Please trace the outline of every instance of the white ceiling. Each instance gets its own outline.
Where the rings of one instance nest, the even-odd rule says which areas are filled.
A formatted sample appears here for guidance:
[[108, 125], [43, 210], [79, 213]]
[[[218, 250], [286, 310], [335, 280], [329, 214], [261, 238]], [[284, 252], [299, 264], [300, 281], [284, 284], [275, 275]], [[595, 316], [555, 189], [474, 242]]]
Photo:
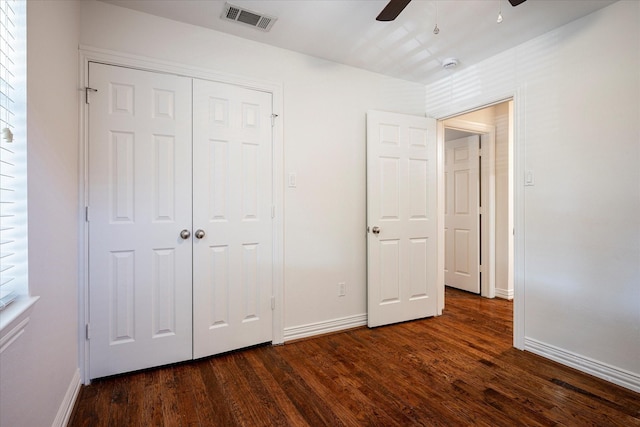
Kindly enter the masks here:
[[[379, 22], [374, 19], [387, 3], [387, 0], [228, 0], [233, 5], [278, 18], [270, 32], [264, 32], [245, 25], [220, 19], [225, 0], [101, 0], [109, 3], [226, 33], [410, 81], [427, 83], [445, 76], [450, 72], [442, 69], [441, 64], [444, 59], [454, 57], [459, 60], [458, 68], [467, 67], [608, 5], [616, 0], [529, 0], [514, 8], [505, 0], [413, 0], [394, 22]], [[500, 9], [504, 18], [500, 25], [495, 21]], [[439, 34], [433, 35], [436, 18], [436, 8]]]

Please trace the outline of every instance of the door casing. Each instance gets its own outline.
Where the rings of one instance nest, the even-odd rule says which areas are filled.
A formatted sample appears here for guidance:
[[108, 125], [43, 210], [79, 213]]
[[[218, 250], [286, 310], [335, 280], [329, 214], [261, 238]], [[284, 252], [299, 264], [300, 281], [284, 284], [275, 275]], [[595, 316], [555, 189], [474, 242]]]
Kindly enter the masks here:
[[79, 250], [78, 295], [78, 335], [80, 372], [82, 381], [85, 385], [90, 383], [88, 327], [89, 312], [88, 225], [86, 218], [88, 198], [88, 110], [86, 102], [86, 94], [89, 78], [89, 62], [100, 62], [105, 64], [161, 73], [165, 73], [235, 85], [260, 91], [271, 93], [273, 98], [273, 111], [276, 116], [273, 121], [272, 134], [273, 145], [272, 156], [273, 203], [275, 215], [273, 223], [273, 292], [275, 307], [273, 314], [273, 344], [282, 344], [284, 340], [284, 260], [283, 241], [284, 237], [283, 216], [284, 209], [283, 154], [283, 130], [282, 121], [279, 117], [283, 109], [283, 88], [280, 84], [247, 79], [240, 77], [163, 61], [157, 61], [135, 55], [126, 55], [85, 46], [81, 46], [79, 54], [79, 85], [78, 97], [80, 118], [79, 123], [79, 173], [80, 177], [78, 219]]

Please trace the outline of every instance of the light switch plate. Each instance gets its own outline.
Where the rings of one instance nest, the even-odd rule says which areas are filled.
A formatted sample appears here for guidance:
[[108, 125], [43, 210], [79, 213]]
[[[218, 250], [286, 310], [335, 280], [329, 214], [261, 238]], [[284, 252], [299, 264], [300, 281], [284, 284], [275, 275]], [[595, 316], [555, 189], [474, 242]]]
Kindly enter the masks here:
[[531, 186], [535, 185], [535, 181], [534, 174], [532, 170], [527, 170], [525, 173], [525, 186]]
[[288, 178], [288, 187], [291, 188], [296, 188], [297, 186], [297, 177], [296, 173], [289, 173]]

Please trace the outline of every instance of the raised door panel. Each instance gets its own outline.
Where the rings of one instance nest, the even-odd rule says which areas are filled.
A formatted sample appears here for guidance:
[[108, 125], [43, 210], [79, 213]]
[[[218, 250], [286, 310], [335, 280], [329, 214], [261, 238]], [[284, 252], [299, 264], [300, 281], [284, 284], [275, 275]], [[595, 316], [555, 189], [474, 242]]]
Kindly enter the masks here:
[[135, 141], [135, 134], [132, 132], [110, 131], [108, 136], [109, 150], [108, 156], [109, 164], [108, 176], [109, 180], [106, 190], [110, 198], [108, 202], [109, 210], [112, 213], [111, 218], [111, 224], [121, 224], [126, 223], [131, 224], [135, 222], [135, 205], [134, 201], [135, 195], [134, 161]]
[[397, 222], [400, 218], [399, 214], [400, 192], [400, 162], [398, 158], [388, 157], [381, 157], [379, 160], [380, 192], [380, 205], [379, 210], [380, 214], [378, 220], [382, 223], [387, 223], [391, 221]]
[[204, 300], [207, 306], [207, 311], [204, 318], [208, 320], [206, 324], [209, 329], [229, 326], [229, 313], [230, 271], [228, 246], [213, 246], [209, 248], [209, 257], [207, 265], [211, 268], [208, 273], [211, 275], [209, 284], [211, 287]]
[[408, 190], [409, 208], [409, 219], [413, 221], [420, 220], [424, 220], [429, 218], [429, 208], [428, 204], [430, 188], [433, 184], [429, 182], [429, 164], [427, 160], [419, 159], [409, 159], [409, 186]]
[[415, 300], [429, 297], [429, 264], [427, 260], [434, 255], [429, 253], [429, 239], [425, 238], [414, 238], [409, 240], [409, 267], [408, 271], [409, 277], [409, 300]]
[[135, 279], [134, 275], [135, 267], [135, 251], [113, 251], [109, 253], [109, 263], [110, 267], [107, 273], [108, 277], [108, 302], [110, 310], [107, 314], [109, 319], [109, 345], [112, 345], [135, 340], [134, 298], [135, 292]]
[[175, 176], [176, 172], [176, 142], [174, 136], [162, 135], [153, 135], [153, 187], [152, 192], [154, 212], [153, 213], [153, 222], [175, 222], [175, 214], [176, 210], [175, 201], [175, 192], [185, 190], [176, 188]]
[[400, 241], [393, 239], [379, 241], [379, 248], [380, 258], [377, 260], [380, 266], [379, 270], [380, 274], [380, 293], [379, 304], [384, 305], [393, 303], [397, 303], [401, 301], [400, 272]]

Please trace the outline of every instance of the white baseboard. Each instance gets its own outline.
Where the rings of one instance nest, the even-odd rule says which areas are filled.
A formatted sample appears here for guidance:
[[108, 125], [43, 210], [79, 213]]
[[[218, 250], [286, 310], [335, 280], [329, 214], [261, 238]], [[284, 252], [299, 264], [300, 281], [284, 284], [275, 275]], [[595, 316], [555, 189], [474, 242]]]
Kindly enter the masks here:
[[284, 330], [284, 342], [302, 338], [353, 328], [365, 325], [367, 324], [367, 313], [364, 314], [356, 315], [320, 322], [297, 326], [286, 328]]
[[603, 363], [575, 353], [529, 338], [525, 338], [525, 350], [565, 365], [637, 392], [640, 392], [640, 375], [612, 366]]
[[76, 370], [62, 402], [60, 406], [52, 427], [66, 427], [68, 424], [77, 398], [79, 393], [81, 384], [80, 371]]
[[496, 288], [495, 291], [495, 297], [511, 300], [514, 298], [514, 290], [512, 289], [506, 289]]

